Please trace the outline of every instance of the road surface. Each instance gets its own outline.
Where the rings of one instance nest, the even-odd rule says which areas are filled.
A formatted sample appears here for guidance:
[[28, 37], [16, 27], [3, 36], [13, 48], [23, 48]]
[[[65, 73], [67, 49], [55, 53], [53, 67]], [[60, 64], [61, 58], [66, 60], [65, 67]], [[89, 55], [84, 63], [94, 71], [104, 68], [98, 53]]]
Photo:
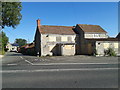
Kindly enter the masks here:
[[2, 71], [0, 71], [1, 74], [2, 72], [2, 88], [118, 88], [118, 57], [102, 57], [84, 56], [79, 56], [81, 55], [75, 56], [69, 56], [47, 57], [43, 57], [39, 58], [34, 56], [26, 56], [18, 53], [10, 52], [3, 57], [2, 62]]

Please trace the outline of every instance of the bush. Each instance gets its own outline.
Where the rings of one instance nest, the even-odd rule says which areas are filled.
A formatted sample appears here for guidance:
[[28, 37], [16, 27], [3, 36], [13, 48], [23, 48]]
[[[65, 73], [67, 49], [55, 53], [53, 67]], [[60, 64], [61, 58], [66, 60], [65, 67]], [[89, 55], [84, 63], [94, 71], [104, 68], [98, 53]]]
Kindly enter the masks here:
[[116, 54], [113, 48], [109, 48], [103, 52], [105, 53], [103, 54], [110, 56], [116, 56]]

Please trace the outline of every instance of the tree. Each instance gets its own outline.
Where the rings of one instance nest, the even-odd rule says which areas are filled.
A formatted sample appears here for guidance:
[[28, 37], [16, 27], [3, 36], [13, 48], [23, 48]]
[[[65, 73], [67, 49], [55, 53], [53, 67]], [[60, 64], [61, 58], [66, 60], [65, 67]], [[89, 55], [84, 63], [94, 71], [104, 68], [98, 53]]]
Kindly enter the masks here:
[[22, 46], [26, 44], [27, 44], [27, 40], [19, 38], [20, 39], [16, 39], [15, 42], [16, 43], [21, 47]]
[[8, 38], [4, 32], [2, 32], [4, 31], [0, 32], [0, 44], [1, 48], [0, 46], [0, 51], [2, 51], [2, 53], [5, 51], [6, 47], [7, 44], [9, 39]]
[[8, 27], [16, 28], [16, 27], [20, 22], [20, 21], [22, 18], [22, 16], [20, 12], [22, 9], [22, 7], [21, 2], [0, 2], [1, 6], [0, 4], [0, 16], [1, 14], [2, 18], [0, 18], [0, 23], [3, 29], [6, 25]]

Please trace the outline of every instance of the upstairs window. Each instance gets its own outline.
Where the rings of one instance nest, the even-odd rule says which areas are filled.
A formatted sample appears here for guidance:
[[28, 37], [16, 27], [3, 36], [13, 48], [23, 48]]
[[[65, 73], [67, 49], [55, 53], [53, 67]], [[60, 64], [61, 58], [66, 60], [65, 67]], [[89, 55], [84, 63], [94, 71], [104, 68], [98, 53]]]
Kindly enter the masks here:
[[100, 35], [98, 34], [94, 34], [94, 37], [100, 37]]
[[67, 36], [62, 36], [61, 41], [67, 41]]
[[49, 41], [52, 42], [56, 42], [56, 37], [54, 36], [49, 36]]

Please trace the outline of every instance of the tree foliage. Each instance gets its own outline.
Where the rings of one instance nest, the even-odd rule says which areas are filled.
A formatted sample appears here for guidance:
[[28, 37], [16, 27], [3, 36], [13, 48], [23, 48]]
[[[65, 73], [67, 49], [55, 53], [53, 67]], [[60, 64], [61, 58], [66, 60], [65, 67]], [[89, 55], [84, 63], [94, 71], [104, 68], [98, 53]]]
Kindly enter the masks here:
[[0, 20], [0, 23], [3, 29], [5, 26], [14, 28], [19, 24], [21, 19], [22, 19], [22, 16], [20, 12], [22, 9], [22, 7], [21, 2], [1, 2], [0, 4], [2, 4], [2, 7], [0, 7], [0, 13], [1, 11], [0, 15], [2, 16], [1, 22]]
[[22, 46], [26, 44], [27, 44], [27, 40], [19, 38], [20, 39], [16, 39], [15, 42], [16, 43], [21, 47]]
[[2, 52], [6, 49], [6, 45], [7, 45], [9, 39], [8, 38], [4, 32], [2, 32], [4, 31], [0, 32], [0, 44], [1, 48], [0, 46], [0, 51], [2, 51]]

